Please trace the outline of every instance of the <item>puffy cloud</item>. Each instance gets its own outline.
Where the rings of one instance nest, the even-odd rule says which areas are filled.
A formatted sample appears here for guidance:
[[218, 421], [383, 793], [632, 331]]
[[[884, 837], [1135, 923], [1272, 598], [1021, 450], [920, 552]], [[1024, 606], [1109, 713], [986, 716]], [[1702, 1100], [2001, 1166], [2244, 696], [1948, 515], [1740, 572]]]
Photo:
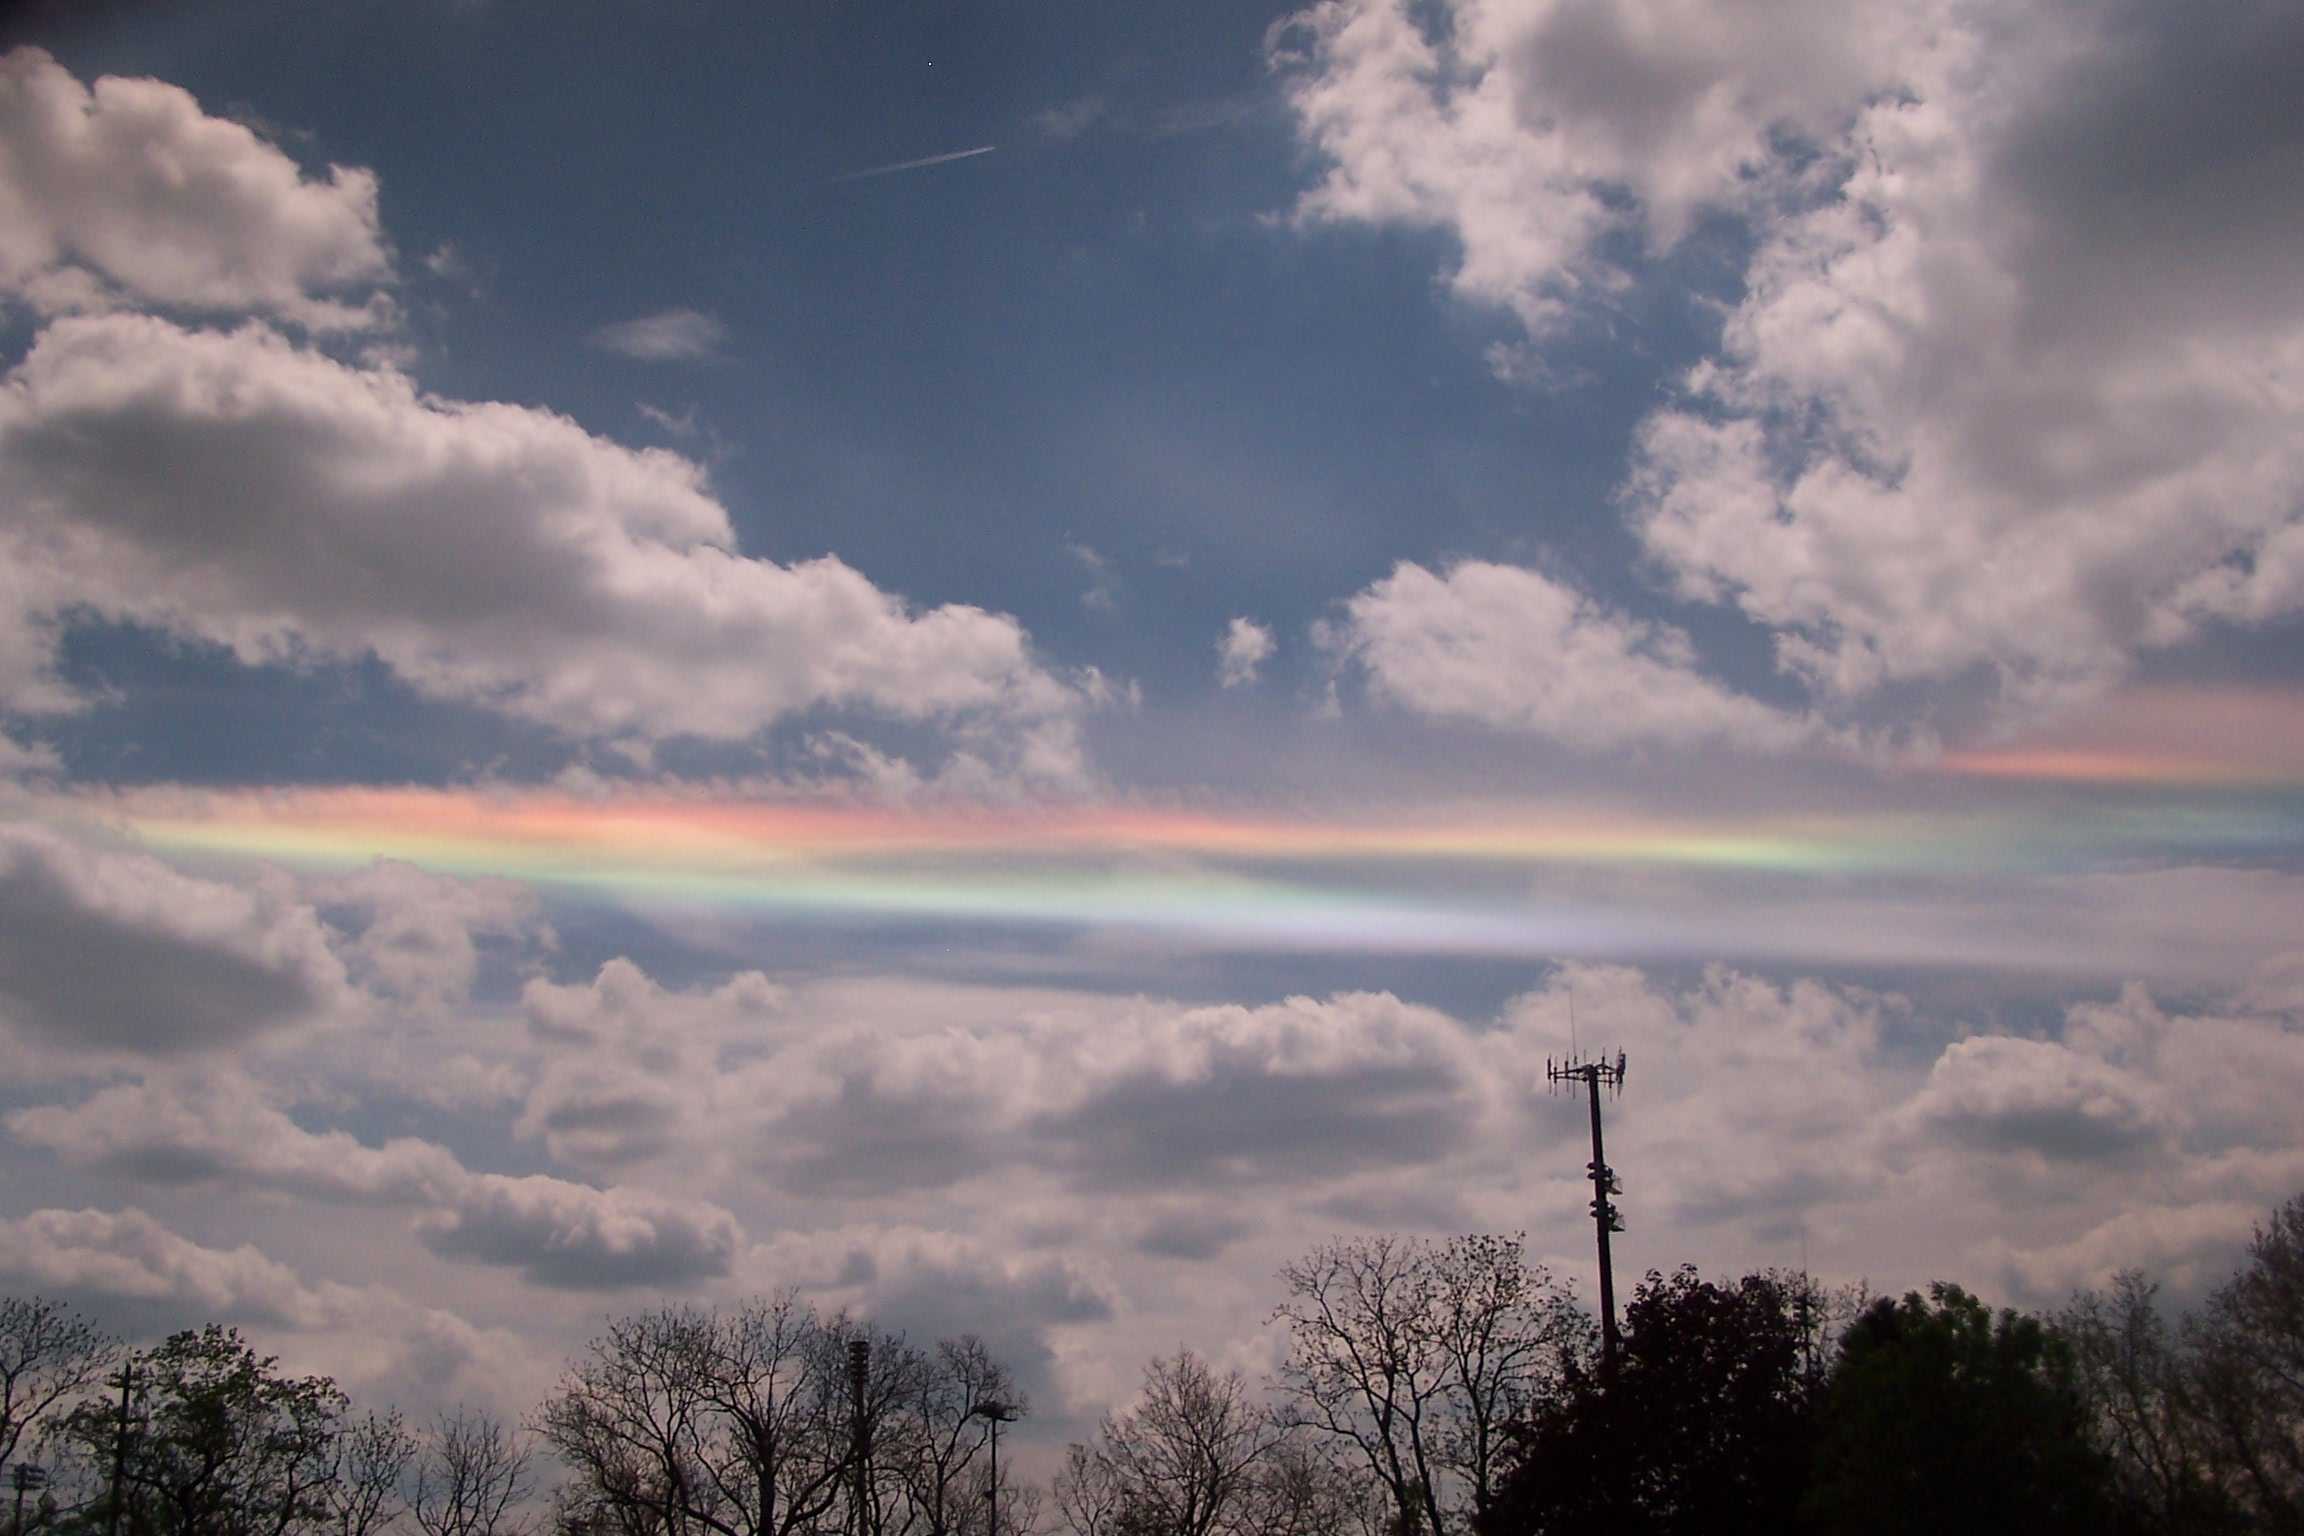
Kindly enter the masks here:
[[239, 1044], [289, 1024], [324, 1018], [353, 1006], [356, 996], [315, 912], [280, 884], [237, 886], [184, 874], [147, 855], [90, 847], [43, 827], [0, 822], [0, 1019], [37, 1041], [78, 1051], [177, 1055]]
[[2169, 1116], [2156, 1085], [2058, 1043], [2005, 1037], [1983, 1037], [1953, 1043], [1936, 1062], [1928, 1084], [1909, 1111], [1933, 1130], [1976, 1144], [2036, 1151], [2047, 1157], [2117, 1157], [2157, 1151], [2167, 1131]]
[[1781, 749], [1817, 738], [1813, 725], [1718, 684], [1697, 670], [1692, 647], [1683, 632], [1611, 611], [1536, 570], [1468, 560], [1438, 574], [1408, 561], [1351, 599], [1334, 640], [1363, 668], [1377, 696], [1419, 713], [1537, 735], [1587, 749], [1710, 741], [1749, 748]]
[[172, 1311], [180, 1315], [290, 1322], [312, 1315], [314, 1298], [295, 1273], [247, 1244], [231, 1250], [208, 1249], [176, 1234], [139, 1209], [119, 1211], [43, 1209], [0, 1224], [0, 1270], [27, 1286]]
[[409, 1137], [371, 1147], [340, 1131], [308, 1132], [273, 1106], [247, 1080], [223, 1076], [112, 1086], [72, 1107], [43, 1106], [12, 1112], [6, 1123], [18, 1141], [47, 1148], [75, 1164], [103, 1167], [159, 1182], [203, 1182], [282, 1191], [322, 1202], [417, 1206], [417, 1230], [428, 1247], [445, 1256], [516, 1268], [532, 1281], [564, 1290], [687, 1284], [726, 1272], [741, 1235], [731, 1214], [716, 1205], [622, 1188], [601, 1189], [547, 1177], [472, 1173], [444, 1147]]
[[663, 361], [691, 359], [710, 355], [725, 337], [724, 327], [714, 317], [691, 309], [679, 308], [601, 327], [591, 335], [593, 344], [605, 350], [642, 361]]
[[198, 1245], [136, 1207], [117, 1211], [51, 1209], [0, 1222], [0, 1272], [7, 1284], [59, 1295], [131, 1335], [152, 1335], [217, 1319], [291, 1331], [284, 1345], [287, 1369], [322, 1371], [355, 1388], [379, 1389], [404, 1402], [411, 1391], [437, 1402], [501, 1399], [504, 1382], [523, 1365], [521, 1342], [502, 1330], [478, 1328], [452, 1312], [416, 1303], [386, 1287], [309, 1281], [249, 1243], [227, 1250]]
[[1079, 776], [1078, 691], [1041, 668], [1016, 621], [963, 605], [915, 612], [833, 557], [788, 566], [736, 554], [730, 521], [695, 464], [662, 450], [626, 450], [544, 410], [427, 398], [396, 370], [346, 366], [257, 326], [219, 335], [127, 315], [60, 320], [43, 333], [0, 392], [0, 481], [13, 507], [6, 553], [18, 562], [16, 622], [37, 639], [61, 612], [86, 610], [216, 642], [247, 662], [378, 657], [422, 693], [502, 709], [568, 732], [745, 738], [793, 712], [827, 706], [946, 725], [961, 746], [1040, 784]]
[[377, 182], [369, 171], [333, 165], [323, 179], [308, 178], [291, 158], [242, 124], [206, 115], [188, 92], [157, 80], [104, 77], [87, 87], [39, 48], [20, 48], [0, 57], [0, 289], [44, 311], [103, 308], [122, 300], [183, 309], [272, 313], [317, 329], [371, 326], [390, 313], [388, 305], [321, 297], [386, 284], [392, 271], [377, 219]]
[[615, 1188], [600, 1190], [545, 1176], [473, 1175], [452, 1202], [419, 1218], [425, 1243], [443, 1255], [515, 1267], [536, 1283], [569, 1290], [627, 1286], [678, 1286], [726, 1273], [741, 1236], [732, 1215], [717, 1206]]
[[306, 892], [322, 908], [351, 910], [362, 920], [357, 936], [345, 947], [355, 978], [406, 1006], [438, 1012], [467, 1000], [479, 971], [481, 935], [549, 947], [553, 937], [533, 888], [502, 878], [463, 879], [434, 874], [402, 862], [385, 860], [353, 873], [311, 881]]
[[1232, 689], [1252, 683], [1263, 665], [1275, 652], [1275, 639], [1269, 628], [1245, 617], [1234, 617], [1229, 623], [1217, 646], [1219, 686]]
[[1809, 0], [1733, 14], [1694, 0], [1457, 0], [1432, 8], [1397, 0], [1329, 0], [1300, 13], [1275, 33], [1275, 54], [1302, 137], [1323, 157], [1323, 175], [1298, 208], [1305, 220], [1400, 222], [1445, 229], [1460, 245], [1452, 286], [1468, 299], [1510, 306], [1533, 333], [1550, 332], [1584, 300], [1624, 283], [1603, 242], [1628, 228], [1667, 246], [1683, 234], [1706, 204], [1745, 204], [1782, 134], [1830, 135], [1867, 91], [1889, 82], [1888, 64], [1918, 18]]
[[2304, 217], [2295, 189], [2304, 148], [2275, 65], [2304, 45], [2296, 12], [2279, 6], [2204, 28], [2152, 6], [1772, 6], [1764, 18], [1670, 0], [1456, 0], [1427, 10], [1396, 0], [1334, 0], [1297, 18], [1286, 79], [1302, 133], [1327, 166], [1301, 207], [1307, 218], [1425, 223], [1456, 235], [1458, 292], [1514, 309], [1541, 343], [1563, 318], [1635, 275], [1610, 260], [1628, 231], [1668, 244], [1708, 205], [1747, 222], [1755, 248], [1716, 357], [1639, 434], [1625, 505], [1646, 547], [1689, 597], [1734, 604], [1776, 633], [1781, 663], [1831, 699], [1851, 701], [1897, 681], [1991, 677], [2011, 711], [2104, 686], [2145, 649], [2185, 642], [2216, 622], [2282, 622], [2304, 606], [2304, 451], [2291, 427], [2304, 403], [2304, 279], [2291, 257]]
[[618, 1166], [659, 1156], [675, 1149], [700, 1121], [716, 1116], [722, 1052], [734, 1044], [762, 1045], [762, 1033], [776, 1024], [787, 1000], [784, 991], [758, 972], [742, 974], [705, 993], [683, 994], [661, 988], [626, 958], [608, 962], [590, 983], [571, 985], [532, 980], [523, 991], [523, 1010], [532, 1032], [548, 1049], [515, 1130], [542, 1140], [554, 1159], [579, 1166]]

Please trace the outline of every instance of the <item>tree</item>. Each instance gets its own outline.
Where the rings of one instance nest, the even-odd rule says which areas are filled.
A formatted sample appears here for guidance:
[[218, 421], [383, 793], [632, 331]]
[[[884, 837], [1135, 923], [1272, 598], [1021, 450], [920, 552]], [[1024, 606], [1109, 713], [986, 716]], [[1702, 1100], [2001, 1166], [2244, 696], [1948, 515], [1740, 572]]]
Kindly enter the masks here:
[[947, 1536], [966, 1523], [969, 1470], [987, 1442], [986, 1423], [976, 1412], [985, 1403], [1021, 1406], [1023, 1397], [1009, 1373], [974, 1334], [940, 1342], [932, 1356], [922, 1357], [900, 1378], [888, 1422], [877, 1427], [874, 1450], [877, 1467], [896, 1482], [903, 1511], [901, 1529], [923, 1536]]
[[1290, 1330], [1289, 1350], [1275, 1383], [1284, 1401], [1283, 1422], [1321, 1436], [1367, 1471], [1387, 1491], [1398, 1532], [1447, 1536], [1486, 1510], [1493, 1493], [1503, 1427], [1557, 1388], [1566, 1362], [1590, 1351], [1592, 1326], [1542, 1267], [1525, 1265], [1518, 1237], [1467, 1236], [1436, 1244], [1385, 1236], [1334, 1242], [1281, 1269], [1289, 1297], [1273, 1314]]
[[336, 1438], [335, 1465], [327, 1486], [328, 1529], [332, 1536], [373, 1536], [389, 1528], [399, 1511], [401, 1483], [418, 1447], [398, 1411], [372, 1412], [341, 1428]]
[[276, 1359], [256, 1355], [235, 1330], [213, 1324], [197, 1331], [181, 1331], [128, 1363], [144, 1396], [137, 1430], [121, 1444], [115, 1406], [102, 1397], [77, 1406], [65, 1424], [66, 1432], [98, 1466], [116, 1466], [126, 1496], [139, 1510], [139, 1526], [165, 1536], [277, 1536], [330, 1522], [338, 1467], [338, 1434], [347, 1399], [327, 1377], [288, 1378], [275, 1373]]
[[[972, 1409], [1009, 1384], [1006, 1373], [973, 1341], [950, 1342], [931, 1356], [842, 1315], [825, 1318], [790, 1292], [725, 1311], [668, 1308], [616, 1320], [569, 1371], [541, 1411], [540, 1434], [576, 1475], [565, 1519], [615, 1521], [623, 1531], [689, 1530], [733, 1536], [790, 1536], [836, 1527], [875, 1536], [918, 1530], [931, 1536], [963, 1531], [975, 1505], [962, 1487], [983, 1428]], [[863, 1345], [870, 1362], [858, 1403], [848, 1368], [854, 1345]]]
[[53, 1411], [99, 1381], [120, 1356], [116, 1342], [62, 1304], [40, 1297], [27, 1298], [0, 1298], [0, 1464], [15, 1464], [22, 1439]]
[[2282, 1533], [2304, 1532], [2304, 1194], [2286, 1201], [2256, 1233], [2241, 1268], [2209, 1298], [2187, 1341], [2195, 1360], [2191, 1380], [2193, 1402], [2219, 1476], [2259, 1530]]
[[1236, 1371], [1220, 1376], [1189, 1350], [1148, 1363], [1139, 1405], [1123, 1415], [1105, 1415], [1093, 1445], [1071, 1446], [1056, 1498], [1080, 1526], [1114, 1527], [1161, 1536], [1209, 1536], [1258, 1530], [1258, 1470], [1283, 1436], [1277, 1424], [1249, 1401], [1245, 1379]]
[[1511, 1468], [1482, 1527], [1485, 1536], [1720, 1533], [1724, 1536], [1783, 1530], [1794, 1521], [1808, 1468], [1813, 1396], [1804, 1366], [1805, 1332], [1814, 1302], [1802, 1277], [1751, 1275], [1726, 1286], [1704, 1281], [1691, 1266], [1667, 1277], [1651, 1270], [1627, 1307], [1619, 1364], [1612, 1383], [1575, 1370], [1561, 1396], [1542, 1404], [1516, 1430]]
[[1955, 1285], [1936, 1283], [1927, 1297], [1881, 1298], [1844, 1335], [1823, 1406], [1808, 1512], [1821, 1532], [1920, 1533], [1951, 1531], [2020, 1531], [2036, 1536], [2101, 1532], [2111, 1520], [2110, 1466], [2093, 1441], [2070, 1342], [2040, 1320], [2005, 1309], [1997, 1315]]
[[424, 1536], [516, 1536], [525, 1528], [518, 1512], [532, 1490], [533, 1447], [523, 1436], [492, 1416], [460, 1410], [441, 1415], [432, 1426], [418, 1455], [409, 1511]]
[[2197, 1369], [2189, 1352], [2175, 1338], [2160, 1310], [2157, 1287], [2136, 1270], [2118, 1274], [2109, 1293], [2081, 1292], [2056, 1318], [2057, 1329], [2072, 1343], [2078, 1383], [2096, 1440], [2110, 1462], [2113, 1492], [2127, 1522], [2138, 1530], [2175, 1536], [2243, 1530], [2240, 1508], [2215, 1477], [2213, 1442], [2198, 1410]]

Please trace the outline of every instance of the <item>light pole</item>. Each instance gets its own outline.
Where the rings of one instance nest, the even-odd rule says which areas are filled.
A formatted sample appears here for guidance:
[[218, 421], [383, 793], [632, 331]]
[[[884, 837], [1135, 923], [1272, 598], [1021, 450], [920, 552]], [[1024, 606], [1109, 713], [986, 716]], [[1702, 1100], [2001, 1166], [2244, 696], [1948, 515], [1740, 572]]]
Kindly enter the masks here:
[[971, 1417], [983, 1417], [990, 1423], [990, 1515], [989, 1536], [999, 1536], [999, 1508], [1000, 1488], [998, 1470], [999, 1431], [1002, 1424], [1016, 1421], [1023, 1415], [1015, 1406], [994, 1400], [979, 1403], [970, 1410]]

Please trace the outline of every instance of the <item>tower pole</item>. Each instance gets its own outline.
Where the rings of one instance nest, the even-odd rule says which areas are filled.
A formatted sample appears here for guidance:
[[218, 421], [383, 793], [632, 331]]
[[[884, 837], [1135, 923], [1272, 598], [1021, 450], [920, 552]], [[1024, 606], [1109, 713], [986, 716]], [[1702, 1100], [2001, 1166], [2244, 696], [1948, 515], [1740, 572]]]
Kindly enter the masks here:
[[1547, 1060], [1547, 1078], [1551, 1084], [1581, 1083], [1585, 1089], [1589, 1107], [1592, 1159], [1587, 1168], [1595, 1193], [1589, 1207], [1596, 1225], [1602, 1336], [1601, 1378], [1604, 1383], [1613, 1380], [1620, 1353], [1612, 1271], [1611, 1234], [1623, 1230], [1621, 1215], [1612, 1198], [1622, 1187], [1605, 1161], [1601, 1091], [1603, 1086], [1620, 1092], [1625, 1078], [1625, 1057], [1620, 1051], [1612, 1063], [1604, 1060], [1586, 1061], [1575, 1055], [1560, 1064]]
[[1612, 1178], [1605, 1162], [1599, 1073], [1596, 1069], [1584, 1073], [1589, 1105], [1592, 1152], [1593, 1212], [1596, 1222], [1604, 1372], [1612, 1375], [1619, 1352], [1611, 1252], [1611, 1233], [1618, 1220], [1610, 1199]]

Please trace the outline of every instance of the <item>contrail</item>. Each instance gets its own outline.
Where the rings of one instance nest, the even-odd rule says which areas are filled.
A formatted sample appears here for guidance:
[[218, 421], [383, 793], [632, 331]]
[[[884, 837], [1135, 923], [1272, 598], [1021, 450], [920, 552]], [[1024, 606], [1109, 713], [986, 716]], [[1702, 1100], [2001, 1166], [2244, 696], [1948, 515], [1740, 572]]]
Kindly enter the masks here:
[[939, 165], [993, 153], [998, 146], [988, 145], [903, 161], [850, 173], [832, 178], [828, 184], [835, 184]]

